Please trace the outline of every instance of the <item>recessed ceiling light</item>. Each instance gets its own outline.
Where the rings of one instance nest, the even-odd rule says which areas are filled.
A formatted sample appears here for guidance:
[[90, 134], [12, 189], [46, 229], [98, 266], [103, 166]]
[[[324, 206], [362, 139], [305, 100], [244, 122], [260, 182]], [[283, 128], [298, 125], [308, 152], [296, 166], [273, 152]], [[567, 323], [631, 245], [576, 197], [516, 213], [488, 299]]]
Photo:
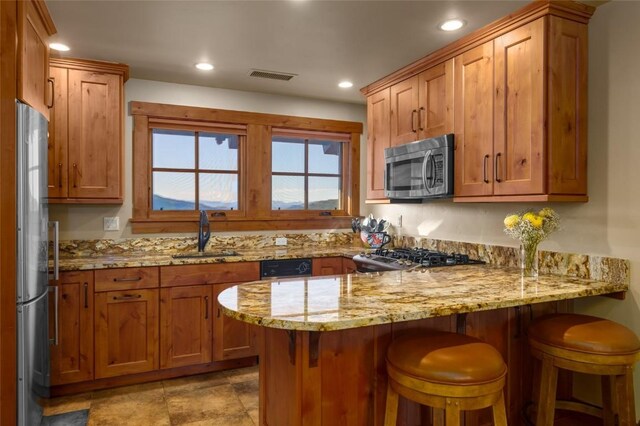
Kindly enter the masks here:
[[465, 21], [458, 19], [451, 19], [453, 20], [449, 20], [445, 21], [439, 25], [439, 28], [444, 31], [454, 31], [459, 29], [463, 27], [466, 23]]
[[205, 71], [209, 71], [214, 69], [214, 67], [212, 64], [203, 62], [204, 63], [197, 63], [195, 66], [197, 69]]
[[338, 86], [341, 88], [351, 88], [353, 85], [353, 83], [349, 81], [343, 81], [338, 84]]
[[61, 43], [50, 43], [49, 46], [52, 49], [59, 51], [65, 51], [65, 52], [70, 50], [69, 46], [66, 45]]

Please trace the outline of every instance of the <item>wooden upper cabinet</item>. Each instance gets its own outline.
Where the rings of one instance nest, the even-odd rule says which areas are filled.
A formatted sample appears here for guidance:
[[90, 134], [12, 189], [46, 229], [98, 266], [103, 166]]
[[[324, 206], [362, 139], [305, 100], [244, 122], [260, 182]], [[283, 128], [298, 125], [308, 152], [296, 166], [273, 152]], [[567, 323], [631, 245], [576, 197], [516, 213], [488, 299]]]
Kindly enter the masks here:
[[52, 105], [52, 85], [49, 79], [49, 37], [56, 33], [56, 29], [50, 16], [44, 1], [40, 0], [24, 0], [18, 2], [18, 99], [31, 106], [49, 119], [49, 109]]
[[391, 134], [390, 145], [393, 146], [411, 142], [418, 140], [419, 81], [417, 75], [391, 87]]
[[161, 320], [160, 335], [160, 369], [208, 363], [212, 358], [212, 323], [213, 297], [211, 285], [197, 285], [198, 286], [164, 288], [160, 290], [160, 316]]
[[450, 59], [443, 63], [435, 66], [419, 74], [418, 138], [419, 140], [434, 137], [454, 132], [454, 60]]
[[385, 164], [384, 149], [390, 147], [390, 89], [386, 89], [367, 97], [367, 200], [376, 200], [385, 199], [384, 190], [384, 174]]
[[455, 119], [454, 186], [455, 196], [486, 195], [491, 195], [493, 191], [493, 107], [494, 79], [493, 42], [490, 41], [455, 57]]
[[66, 59], [52, 59], [51, 71], [55, 94], [49, 145], [49, 196], [51, 202], [110, 203], [121, 203], [123, 196], [123, 85], [129, 71], [126, 65], [84, 60]]
[[494, 164], [493, 187], [495, 195], [540, 194], [544, 193], [544, 128], [544, 17], [497, 38], [494, 43], [495, 71], [495, 101]]
[[[57, 345], [51, 345], [51, 385], [58, 385], [93, 380], [94, 352], [93, 332], [94, 324], [94, 286], [93, 271], [85, 271], [83, 272], [61, 272], [59, 281], [52, 284], [58, 288], [58, 305], [57, 309], [58, 321], [58, 340]], [[56, 324], [53, 317], [56, 311], [53, 306], [50, 310], [50, 325]]]
[[95, 378], [103, 378], [151, 371], [159, 368], [158, 348], [159, 324], [158, 308], [159, 300], [159, 289], [144, 289], [140, 290], [113, 291], [96, 293], [95, 298]]

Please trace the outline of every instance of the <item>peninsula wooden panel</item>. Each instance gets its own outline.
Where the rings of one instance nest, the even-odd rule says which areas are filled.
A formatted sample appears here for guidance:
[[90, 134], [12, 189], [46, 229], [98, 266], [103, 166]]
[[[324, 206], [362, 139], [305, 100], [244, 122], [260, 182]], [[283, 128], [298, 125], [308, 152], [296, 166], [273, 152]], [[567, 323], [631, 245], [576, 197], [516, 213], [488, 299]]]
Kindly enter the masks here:
[[548, 100], [549, 122], [548, 126], [549, 166], [549, 192], [553, 194], [587, 194], [587, 131], [588, 105], [587, 101], [588, 81], [588, 30], [587, 25], [553, 16], [549, 20], [548, 67], [547, 73], [548, 83]]
[[161, 267], [161, 287], [167, 287], [189, 285], [256, 281], [260, 279], [260, 266], [259, 262], [238, 262], [236, 263], [224, 263], [214, 264], [192, 265], [169, 266]]
[[[51, 384], [56, 385], [79, 382], [93, 379], [94, 353], [94, 317], [94, 284], [92, 271], [61, 273], [59, 281], [53, 284], [59, 288], [58, 311], [58, 344], [50, 346], [51, 354]], [[51, 326], [53, 323], [53, 308], [50, 312]]]
[[493, 128], [494, 71], [493, 56], [493, 42], [488, 42], [455, 58], [455, 165], [454, 190], [455, 196], [466, 196], [491, 195], [493, 191]]
[[158, 339], [159, 331], [158, 302], [159, 290], [145, 290], [116, 291], [96, 293], [95, 298], [95, 378], [103, 378], [145, 372], [158, 369]]
[[160, 296], [160, 369], [170, 368], [209, 363], [212, 358], [212, 325], [213, 297], [211, 285], [199, 285], [197, 286], [165, 288], [161, 289]]
[[343, 272], [343, 261], [342, 257], [327, 257], [323, 258], [316, 258], [312, 259], [312, 276], [324, 276], [342, 274]]
[[69, 123], [69, 147], [70, 179], [69, 196], [75, 198], [121, 198], [121, 169], [122, 165], [121, 130], [121, 76], [71, 69], [69, 73], [69, 116], [74, 120]]
[[50, 72], [54, 90], [54, 99], [49, 126], [48, 153], [48, 197], [65, 198], [68, 196], [68, 93], [68, 69], [56, 67], [51, 67]]
[[450, 59], [445, 62], [428, 69], [419, 74], [418, 139], [424, 139], [438, 136], [454, 132], [454, 60]]
[[390, 127], [390, 88], [369, 96], [367, 100], [367, 200], [376, 200], [385, 199], [384, 190], [384, 182], [385, 164], [384, 149], [390, 147], [391, 128]]
[[420, 84], [417, 76], [399, 83], [391, 87], [390, 91], [391, 95], [391, 116], [391, 134], [390, 145], [393, 146], [416, 141], [418, 137], [418, 126], [419, 90]]
[[491, 179], [494, 181], [493, 188], [495, 195], [542, 194], [545, 189], [544, 181], [545, 175], [544, 160], [545, 156], [544, 111], [544, 17], [533, 22], [497, 38], [494, 43], [495, 67], [495, 95], [494, 174]]
[[143, 267], [141, 268], [120, 268], [96, 270], [95, 272], [96, 292], [126, 290], [150, 288], [154, 288], [159, 286], [159, 267]]
[[213, 294], [214, 310], [215, 316], [213, 322], [213, 335], [214, 359], [218, 361], [241, 358], [258, 355], [257, 338], [257, 326], [233, 319], [222, 314], [221, 308], [218, 299], [219, 294], [226, 289], [237, 285], [239, 283], [230, 283], [226, 284], [217, 284], [213, 286]]

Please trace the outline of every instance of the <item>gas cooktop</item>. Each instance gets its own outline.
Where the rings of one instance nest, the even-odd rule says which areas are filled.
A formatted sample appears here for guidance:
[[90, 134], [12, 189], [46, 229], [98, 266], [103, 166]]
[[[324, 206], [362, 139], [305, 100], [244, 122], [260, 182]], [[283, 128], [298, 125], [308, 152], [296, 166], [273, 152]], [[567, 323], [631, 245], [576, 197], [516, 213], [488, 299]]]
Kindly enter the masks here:
[[397, 270], [405, 270], [420, 267], [426, 267], [449, 266], [473, 264], [484, 264], [484, 261], [474, 259], [470, 259], [468, 255], [456, 253], [447, 253], [431, 250], [419, 248], [406, 249], [406, 248], [385, 249], [381, 248], [369, 253], [363, 252], [353, 257], [353, 259], [359, 272], [373, 272]]

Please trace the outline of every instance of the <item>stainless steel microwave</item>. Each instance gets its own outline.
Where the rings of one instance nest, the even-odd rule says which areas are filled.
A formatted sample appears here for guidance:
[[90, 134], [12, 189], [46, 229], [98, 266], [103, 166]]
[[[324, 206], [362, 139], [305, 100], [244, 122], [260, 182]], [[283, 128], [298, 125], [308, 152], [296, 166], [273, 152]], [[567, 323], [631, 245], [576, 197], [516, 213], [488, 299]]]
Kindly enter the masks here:
[[385, 167], [384, 174], [385, 196], [393, 200], [414, 199], [446, 198], [453, 196], [453, 168], [454, 134], [447, 134], [438, 137], [422, 140], [385, 149]]

